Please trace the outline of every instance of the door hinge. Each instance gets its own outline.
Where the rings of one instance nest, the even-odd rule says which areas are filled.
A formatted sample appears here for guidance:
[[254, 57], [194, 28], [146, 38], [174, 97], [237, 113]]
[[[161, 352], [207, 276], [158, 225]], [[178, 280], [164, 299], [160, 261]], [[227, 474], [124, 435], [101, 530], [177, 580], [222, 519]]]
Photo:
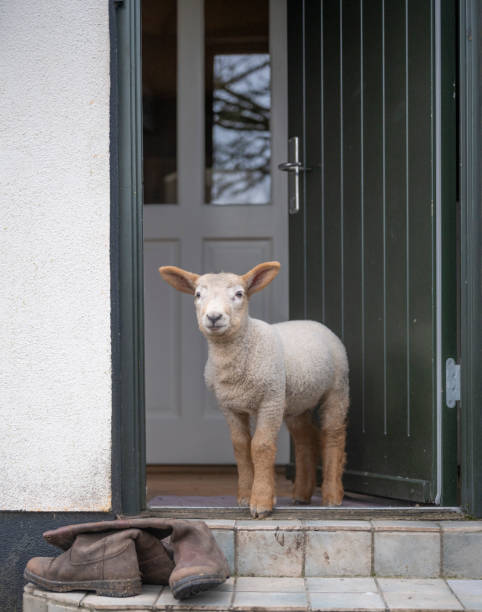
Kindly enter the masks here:
[[455, 407], [457, 401], [460, 401], [461, 388], [460, 387], [460, 365], [456, 363], [453, 358], [448, 358], [446, 361], [446, 403], [447, 407], [451, 408]]

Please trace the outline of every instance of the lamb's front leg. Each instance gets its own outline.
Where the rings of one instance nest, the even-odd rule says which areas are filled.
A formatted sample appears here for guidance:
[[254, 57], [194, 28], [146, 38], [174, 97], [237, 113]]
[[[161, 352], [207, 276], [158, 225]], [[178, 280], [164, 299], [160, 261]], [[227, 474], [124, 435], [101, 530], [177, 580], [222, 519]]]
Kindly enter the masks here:
[[239, 506], [248, 506], [250, 501], [251, 492], [253, 480], [253, 466], [251, 458], [251, 437], [250, 430], [249, 415], [228, 411], [226, 417], [230, 430], [234, 453], [237, 465], [238, 473], [238, 483], [237, 500]]
[[282, 402], [274, 406], [264, 406], [258, 414], [256, 430], [251, 443], [251, 454], [254, 467], [254, 479], [250, 502], [250, 510], [253, 518], [263, 518], [271, 514], [275, 501], [275, 474], [274, 470], [277, 446], [277, 439], [283, 416]]

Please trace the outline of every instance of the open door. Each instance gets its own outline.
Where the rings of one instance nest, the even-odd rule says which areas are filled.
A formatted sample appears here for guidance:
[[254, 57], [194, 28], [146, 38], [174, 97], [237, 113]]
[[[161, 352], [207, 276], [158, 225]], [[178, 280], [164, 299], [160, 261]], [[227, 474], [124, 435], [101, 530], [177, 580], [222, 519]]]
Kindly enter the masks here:
[[343, 339], [348, 351], [351, 373], [351, 401], [345, 490], [420, 502], [451, 504], [456, 503], [456, 408], [447, 406], [445, 395], [446, 358], [456, 358], [455, 212], [456, 208], [455, 85], [455, 2], [390, 0], [304, 2], [289, 1], [289, 136], [299, 138], [299, 167], [291, 166], [299, 175], [299, 211], [290, 219], [290, 317], [321, 320]]

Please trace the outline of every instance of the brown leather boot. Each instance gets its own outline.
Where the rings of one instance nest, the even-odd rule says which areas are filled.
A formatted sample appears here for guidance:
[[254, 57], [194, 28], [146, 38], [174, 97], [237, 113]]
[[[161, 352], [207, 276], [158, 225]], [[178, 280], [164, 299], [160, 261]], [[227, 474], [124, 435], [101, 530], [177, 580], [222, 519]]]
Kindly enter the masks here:
[[69, 549], [58, 557], [35, 557], [28, 562], [24, 572], [25, 579], [45, 589], [60, 592], [76, 590], [93, 590], [99, 595], [118, 597], [125, 597], [139, 594], [142, 587], [134, 540], [139, 530], [129, 529], [124, 531], [79, 534]]
[[48, 531], [43, 534], [45, 540], [51, 544], [63, 550], [69, 549], [80, 533], [98, 533], [104, 531], [124, 530], [129, 529], [136, 532], [134, 539], [137, 556], [142, 582], [148, 584], [154, 584], [167, 585], [169, 577], [174, 567], [172, 556], [160, 540], [171, 534], [171, 527], [164, 522], [156, 523], [156, 519], [134, 519], [130, 520], [119, 520], [71, 525]]
[[174, 557], [175, 567], [169, 579], [169, 584], [175, 598], [184, 599], [205, 590], [213, 588], [223, 583], [229, 576], [230, 571], [225, 558], [208, 527], [204, 522], [178, 520], [172, 523], [172, 531], [170, 542]]
[[[108, 530], [117, 530], [136, 529], [155, 537], [161, 546], [154, 545], [151, 538], [136, 537], [136, 545], [139, 563], [143, 576], [143, 581], [155, 584], [167, 584], [167, 577], [170, 573], [169, 583], [175, 598], [182, 599], [222, 584], [229, 576], [229, 569], [225, 558], [208, 527], [204, 522], [154, 518], [141, 518], [72, 525], [45, 532], [44, 537], [48, 542], [64, 550], [68, 550], [79, 533], [96, 533]], [[170, 541], [159, 542], [170, 535]], [[173, 570], [172, 556], [174, 559], [175, 569]]]

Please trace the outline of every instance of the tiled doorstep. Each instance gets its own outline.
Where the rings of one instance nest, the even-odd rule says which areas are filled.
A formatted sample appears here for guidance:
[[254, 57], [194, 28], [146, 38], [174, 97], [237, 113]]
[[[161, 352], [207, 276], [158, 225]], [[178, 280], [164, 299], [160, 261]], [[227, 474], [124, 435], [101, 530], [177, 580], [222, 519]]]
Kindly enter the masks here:
[[293, 578], [241, 577], [236, 579], [231, 579], [221, 587], [184, 601], [174, 600], [168, 587], [145, 586], [140, 596], [122, 599], [100, 597], [90, 594], [73, 593], [59, 594], [46, 592], [28, 585], [25, 589], [24, 612], [70, 612], [82, 610], [99, 611], [108, 610], [121, 612], [125, 610], [150, 611], [174, 610], [199, 611], [241, 610], [274, 611], [280, 612], [309, 610], [318, 611], [349, 612], [394, 611], [398, 612], [433, 611], [461, 611], [482, 612], [482, 580], [405, 579], [383, 578]]
[[322, 521], [306, 520], [215, 520], [207, 521], [229, 562], [233, 574], [244, 576], [317, 576], [350, 577], [372, 575], [383, 577], [434, 578], [438, 577], [476, 579], [482, 578], [482, 521], [442, 521], [438, 522], [417, 520], [338, 520]]

